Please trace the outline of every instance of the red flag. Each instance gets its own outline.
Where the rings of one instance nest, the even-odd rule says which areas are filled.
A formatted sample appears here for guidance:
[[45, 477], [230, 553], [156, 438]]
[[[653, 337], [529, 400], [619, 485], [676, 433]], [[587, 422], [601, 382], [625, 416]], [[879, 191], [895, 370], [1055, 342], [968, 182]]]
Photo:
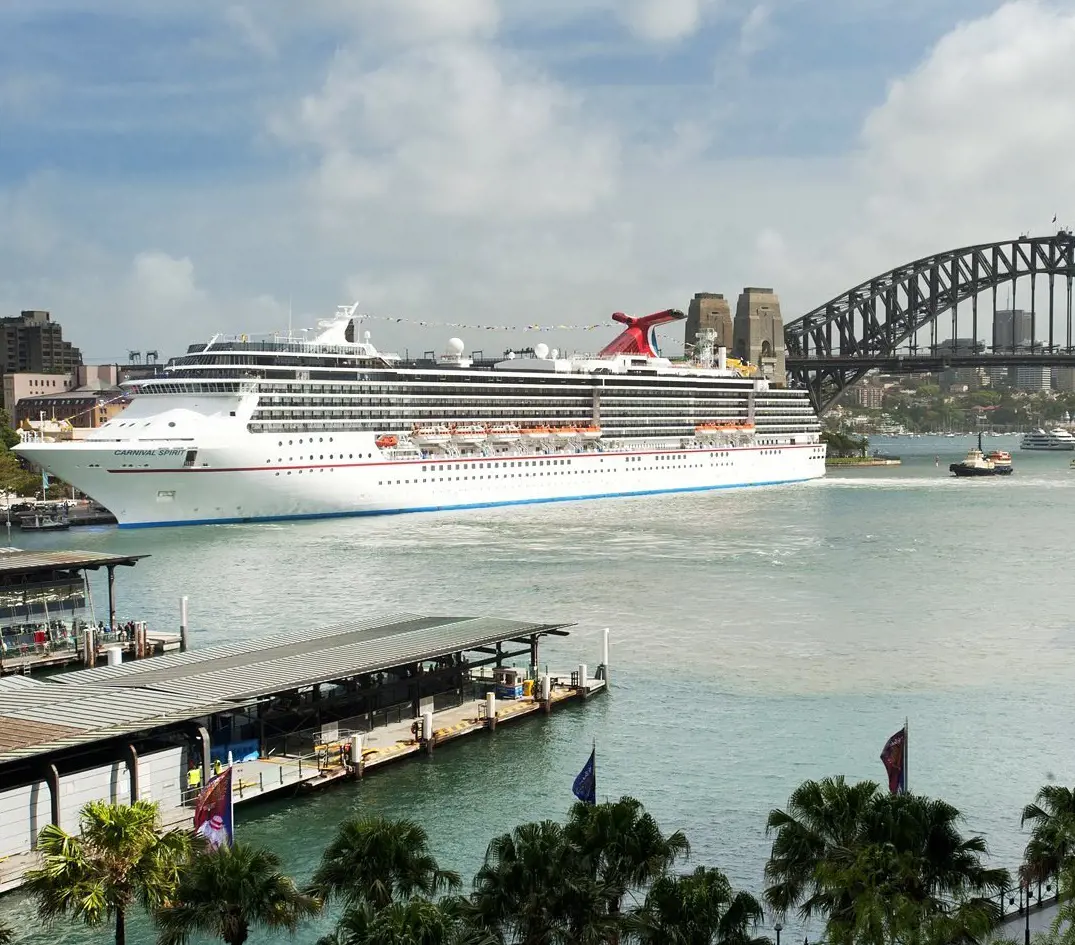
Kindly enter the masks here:
[[907, 789], [906, 777], [907, 731], [906, 726], [890, 737], [886, 743], [880, 756], [888, 774], [890, 793], [895, 794], [905, 793]]
[[229, 767], [210, 780], [195, 801], [194, 820], [194, 830], [196, 834], [205, 838], [210, 847], [214, 848], [224, 845], [230, 845], [233, 841], [232, 792], [232, 775], [233, 767]]

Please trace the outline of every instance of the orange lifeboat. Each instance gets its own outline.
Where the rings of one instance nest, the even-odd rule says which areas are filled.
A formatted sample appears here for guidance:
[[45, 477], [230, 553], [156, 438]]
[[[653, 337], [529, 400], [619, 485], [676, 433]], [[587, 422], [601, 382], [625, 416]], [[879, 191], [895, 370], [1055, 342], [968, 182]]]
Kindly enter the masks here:
[[380, 449], [391, 448], [398, 445], [398, 437], [394, 435], [382, 435], [376, 439], [376, 446]]

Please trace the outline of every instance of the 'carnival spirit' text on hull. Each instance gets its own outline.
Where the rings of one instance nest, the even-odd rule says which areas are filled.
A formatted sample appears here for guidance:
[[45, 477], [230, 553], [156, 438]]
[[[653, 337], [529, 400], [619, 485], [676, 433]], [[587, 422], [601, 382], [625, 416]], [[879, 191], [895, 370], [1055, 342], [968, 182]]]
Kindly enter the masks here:
[[819, 441], [819, 424], [805, 392], [777, 387], [707, 347], [692, 364], [661, 358], [655, 344], [655, 326], [684, 317], [674, 310], [636, 319], [616, 314], [627, 329], [596, 357], [561, 357], [541, 344], [529, 355], [478, 366], [463, 356], [463, 343], [452, 338], [447, 355], [435, 360], [404, 362], [361, 339], [355, 305], [322, 323], [314, 340], [216, 338], [171, 361], [161, 376], [129, 383], [131, 403], [121, 414], [79, 441], [53, 443], [26, 438], [15, 450], [108, 507], [123, 527], [209, 523], [423, 511], [778, 484], [822, 477], [826, 447]]

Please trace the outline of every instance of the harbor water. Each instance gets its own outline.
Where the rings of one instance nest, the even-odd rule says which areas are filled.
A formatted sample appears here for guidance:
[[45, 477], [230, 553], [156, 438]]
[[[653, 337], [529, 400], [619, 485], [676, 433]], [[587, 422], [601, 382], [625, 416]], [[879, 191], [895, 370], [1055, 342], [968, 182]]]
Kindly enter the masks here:
[[[909, 718], [911, 789], [948, 799], [966, 813], [968, 830], [984, 833], [999, 864], [1015, 868], [1026, 838], [1019, 828], [1019, 810], [1045, 782], [1075, 783], [1069, 736], [1075, 714], [1075, 588], [1068, 571], [1075, 522], [1075, 476], [1066, 453], [1021, 454], [1015, 438], [989, 439], [986, 446], [1012, 449], [1017, 472], [1008, 479], [956, 480], [946, 469], [971, 446], [971, 438], [922, 438], [873, 443], [904, 458], [902, 467], [831, 470], [826, 479], [800, 486], [306, 523], [133, 531], [97, 528], [47, 535], [11, 534], [14, 545], [152, 554], [135, 568], [117, 573], [118, 617], [148, 620], [152, 629], [175, 630], [180, 595], [190, 595], [191, 646], [311, 628], [360, 615], [399, 612], [504, 615], [579, 622], [571, 637], [545, 645], [541, 660], [559, 671], [600, 662], [600, 628], [611, 627], [611, 692], [583, 706], [471, 740], [327, 793], [239, 810], [238, 836], [276, 850], [293, 876], [307, 878], [340, 819], [357, 812], [410, 817], [425, 825], [440, 863], [472, 876], [491, 836], [526, 820], [562, 817], [571, 802], [570, 786], [596, 738], [598, 796], [635, 795], [669, 829], [684, 828], [693, 846], [692, 863], [720, 866], [737, 885], [760, 893], [768, 842], [764, 819], [802, 780], [836, 774], [881, 780], [881, 746]], [[107, 943], [111, 935], [64, 923], [21, 940], [30, 943]], [[0, 917], [20, 927], [33, 924], [31, 904], [16, 896], [0, 900]], [[136, 919], [131, 941], [153, 941], [149, 927]], [[97, 584], [94, 603], [104, 610], [104, 586]], [[288, 941], [258, 932], [252, 942]]]

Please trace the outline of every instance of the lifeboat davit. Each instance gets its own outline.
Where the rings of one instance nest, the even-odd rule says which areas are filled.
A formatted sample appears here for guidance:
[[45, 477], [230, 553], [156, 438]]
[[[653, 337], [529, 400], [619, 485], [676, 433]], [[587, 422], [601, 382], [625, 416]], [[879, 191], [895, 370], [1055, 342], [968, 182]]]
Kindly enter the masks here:
[[417, 445], [423, 447], [442, 447], [451, 441], [452, 437], [451, 431], [447, 426], [436, 425], [432, 426], [415, 426], [410, 439]]
[[602, 434], [601, 428], [596, 425], [589, 425], [587, 426], [578, 428], [578, 434], [586, 441], [591, 442], [601, 438]]
[[513, 424], [499, 424], [490, 427], [488, 433], [489, 440], [494, 443], [505, 444], [519, 442], [521, 435], [519, 428]]
[[479, 424], [462, 424], [455, 426], [452, 432], [452, 436], [455, 442], [464, 445], [479, 445], [485, 442], [488, 437], [485, 427]]

